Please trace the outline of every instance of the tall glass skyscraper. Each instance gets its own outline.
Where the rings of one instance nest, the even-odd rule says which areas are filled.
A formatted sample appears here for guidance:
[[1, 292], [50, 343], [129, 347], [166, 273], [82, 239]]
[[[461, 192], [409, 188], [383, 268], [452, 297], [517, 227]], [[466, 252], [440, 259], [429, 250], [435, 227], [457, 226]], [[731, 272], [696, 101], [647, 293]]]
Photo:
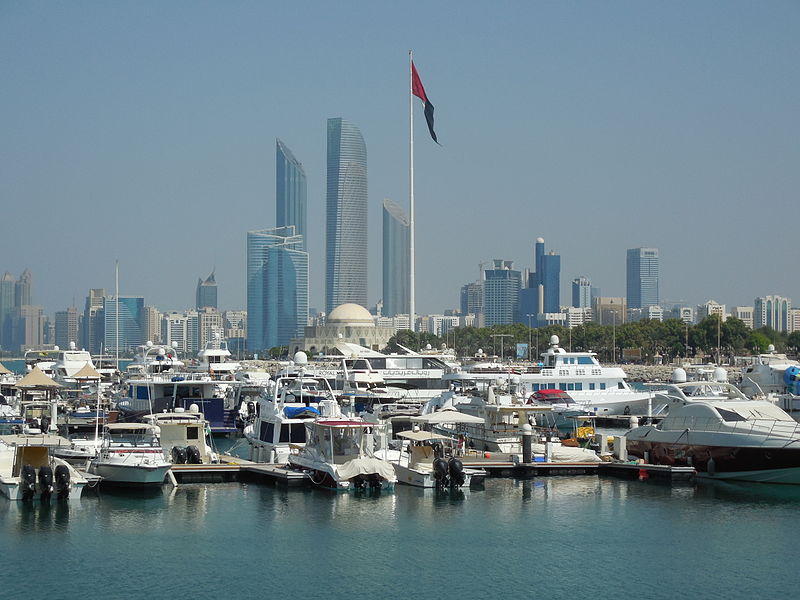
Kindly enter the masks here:
[[572, 306], [578, 308], [591, 308], [592, 302], [591, 282], [589, 278], [584, 276], [580, 276], [572, 281]]
[[[117, 339], [119, 343], [119, 351], [131, 351], [144, 343], [144, 297], [128, 297], [120, 296], [118, 299], [114, 297], [105, 297], [103, 303], [104, 327], [104, 350], [113, 353], [117, 351]], [[117, 335], [117, 322], [119, 326], [119, 335]], [[117, 306], [119, 310], [119, 317], [117, 320]]]
[[521, 271], [513, 269], [513, 262], [499, 259], [494, 259], [493, 264], [494, 268], [484, 271], [484, 303], [485, 326], [489, 327], [496, 325], [510, 324], [514, 322], [517, 314], [521, 281]]
[[296, 234], [302, 236], [303, 250], [307, 249], [307, 191], [306, 176], [302, 164], [297, 160], [289, 149], [281, 140], [277, 138], [276, 143], [276, 228], [294, 226]]
[[385, 199], [383, 203], [383, 270], [383, 316], [392, 317], [398, 314], [409, 314], [409, 244], [410, 240], [409, 221], [398, 204], [389, 199]]
[[303, 238], [295, 233], [294, 226], [247, 232], [247, 307], [248, 311], [247, 346], [250, 351], [259, 352], [278, 346], [285, 346], [292, 338], [301, 337], [308, 318], [308, 254], [303, 248]]
[[204, 281], [199, 277], [196, 292], [196, 309], [200, 309], [204, 307], [218, 308], [218, 288], [215, 279], [215, 272], [213, 271]]
[[359, 128], [341, 118], [330, 118], [327, 123], [327, 177], [326, 210], [326, 312], [344, 303], [355, 303], [365, 307], [367, 303], [367, 157], [365, 144]]
[[627, 249], [627, 308], [642, 308], [647, 306], [659, 304], [659, 252], [657, 248], [643, 248]]

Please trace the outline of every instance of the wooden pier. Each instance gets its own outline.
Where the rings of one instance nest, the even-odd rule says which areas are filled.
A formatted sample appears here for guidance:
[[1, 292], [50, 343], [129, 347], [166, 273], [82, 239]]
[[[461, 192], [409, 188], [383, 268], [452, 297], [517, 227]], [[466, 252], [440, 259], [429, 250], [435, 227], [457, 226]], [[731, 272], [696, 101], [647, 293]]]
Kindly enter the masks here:
[[291, 487], [305, 485], [308, 480], [307, 474], [281, 465], [263, 464], [257, 463], [229, 455], [221, 455], [219, 464], [189, 464], [173, 465], [171, 470], [178, 483], [218, 483], [234, 481], [243, 481], [268, 482]]

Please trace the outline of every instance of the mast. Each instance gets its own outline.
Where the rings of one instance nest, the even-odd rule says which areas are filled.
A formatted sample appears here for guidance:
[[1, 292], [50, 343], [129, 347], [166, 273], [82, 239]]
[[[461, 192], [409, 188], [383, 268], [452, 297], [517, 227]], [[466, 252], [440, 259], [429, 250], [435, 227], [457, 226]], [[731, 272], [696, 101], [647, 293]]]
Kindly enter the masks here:
[[413, 142], [414, 138], [413, 117], [413, 51], [409, 50], [409, 84], [408, 88], [409, 92], [409, 322], [409, 327], [411, 331], [416, 331], [415, 322], [415, 253], [414, 244], [415, 240], [414, 231], [414, 161]]
[[119, 284], [118, 259], [115, 263], [115, 335], [116, 357], [116, 369], [119, 373]]

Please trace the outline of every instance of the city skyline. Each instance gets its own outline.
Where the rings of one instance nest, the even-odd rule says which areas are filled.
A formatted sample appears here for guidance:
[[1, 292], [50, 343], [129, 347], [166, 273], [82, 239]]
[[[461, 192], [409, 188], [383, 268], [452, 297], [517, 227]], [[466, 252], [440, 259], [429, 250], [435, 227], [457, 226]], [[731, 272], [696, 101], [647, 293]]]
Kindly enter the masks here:
[[[460, 286], [475, 278], [478, 263], [500, 256], [527, 266], [533, 242], [530, 224], [561, 254], [561, 299], [569, 298], [569, 281], [584, 274], [609, 297], [625, 296], [625, 249], [646, 245], [660, 248], [660, 298], [696, 304], [712, 298], [730, 305], [750, 305], [758, 295], [800, 298], [800, 283], [790, 276], [796, 254], [790, 236], [775, 235], [772, 216], [792, 213], [799, 183], [798, 84], [789, 74], [799, 50], [800, 9], [789, 1], [763, 7], [741, 2], [665, 5], [503, 5], [493, 12], [493, 26], [487, 26], [484, 5], [463, 3], [455, 20], [448, 6], [427, 6], [431, 19], [421, 24], [412, 9], [376, 5], [350, 10], [309, 2], [298, 20], [297, 7], [189, 4], [181, 1], [143, 11], [133, 5], [6, 3], [0, 23], [1, 74], [9, 92], [1, 97], [0, 186], [7, 229], [0, 242], [5, 269], [17, 275], [27, 268], [36, 275], [35, 299], [49, 313], [78, 305], [89, 287], [113, 288], [115, 259], [120, 259], [120, 293], [142, 295], [161, 308], [191, 307], [195, 275], [216, 264], [222, 310], [246, 306], [246, 277], [241, 240], [245, 231], [273, 225], [273, 142], [280, 137], [303, 157], [307, 177], [310, 305], [324, 309], [325, 118], [335, 114], [359, 125], [370, 152], [369, 223], [379, 223], [382, 197], [396, 198], [402, 208], [408, 193], [408, 48], [414, 48], [415, 62], [435, 103], [439, 147], [430, 140], [416, 102], [417, 313], [430, 313], [457, 306]], [[379, 226], [369, 233], [369, 306], [381, 299]], [[374, 29], [374, 22], [393, 22], [392, 31]], [[170, 251], [180, 262], [163, 260]]]

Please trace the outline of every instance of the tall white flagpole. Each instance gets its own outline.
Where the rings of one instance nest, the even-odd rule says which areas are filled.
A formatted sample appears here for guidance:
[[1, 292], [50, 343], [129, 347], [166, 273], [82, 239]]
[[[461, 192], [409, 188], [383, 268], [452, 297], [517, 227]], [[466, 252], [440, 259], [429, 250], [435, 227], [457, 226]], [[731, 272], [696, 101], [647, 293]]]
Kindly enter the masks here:
[[411, 331], [416, 331], [415, 314], [415, 263], [414, 206], [414, 161], [413, 142], [414, 138], [413, 115], [413, 51], [409, 50], [409, 169], [409, 323]]

